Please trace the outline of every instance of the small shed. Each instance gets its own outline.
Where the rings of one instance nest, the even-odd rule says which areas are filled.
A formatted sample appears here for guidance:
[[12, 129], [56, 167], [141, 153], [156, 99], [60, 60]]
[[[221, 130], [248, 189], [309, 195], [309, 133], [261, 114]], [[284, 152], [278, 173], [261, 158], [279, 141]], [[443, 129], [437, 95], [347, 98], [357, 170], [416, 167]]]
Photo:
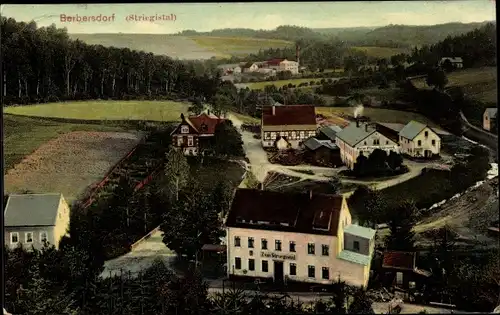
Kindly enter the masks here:
[[483, 129], [484, 129], [488, 131], [492, 131], [494, 130], [496, 126], [497, 116], [497, 108], [486, 108], [485, 112], [483, 114]]
[[340, 157], [340, 150], [337, 145], [330, 140], [319, 140], [314, 137], [310, 137], [303, 142], [302, 146], [305, 152], [304, 157], [309, 163], [316, 165], [333, 167], [337, 167], [342, 165], [342, 161]]
[[394, 286], [406, 289], [413, 289], [422, 287], [425, 283], [425, 280], [432, 275], [429, 271], [417, 268], [416, 264], [417, 252], [393, 251], [386, 251], [383, 255], [383, 260], [382, 264], [384, 283], [389, 286]]

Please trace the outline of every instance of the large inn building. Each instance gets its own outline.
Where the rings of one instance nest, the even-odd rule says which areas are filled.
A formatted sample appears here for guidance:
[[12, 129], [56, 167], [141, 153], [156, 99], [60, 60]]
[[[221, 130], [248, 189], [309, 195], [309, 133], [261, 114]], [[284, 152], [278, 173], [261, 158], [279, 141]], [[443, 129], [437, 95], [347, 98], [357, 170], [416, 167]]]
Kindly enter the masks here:
[[366, 287], [368, 283], [370, 267], [374, 249], [374, 230], [351, 224], [351, 216], [346, 201], [342, 196], [307, 193], [284, 193], [252, 189], [237, 189], [226, 223], [227, 232], [228, 277], [251, 277], [278, 282], [291, 281], [327, 284], [340, 278], [348, 284]]

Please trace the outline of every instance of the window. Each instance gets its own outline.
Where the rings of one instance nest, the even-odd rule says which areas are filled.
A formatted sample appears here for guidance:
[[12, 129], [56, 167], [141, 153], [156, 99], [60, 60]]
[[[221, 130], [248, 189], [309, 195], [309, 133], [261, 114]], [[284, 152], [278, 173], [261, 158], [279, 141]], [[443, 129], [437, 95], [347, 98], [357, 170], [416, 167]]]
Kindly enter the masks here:
[[263, 260], [262, 263], [262, 272], [268, 272], [268, 262], [267, 260]]
[[276, 240], [275, 243], [275, 250], [277, 251], [281, 251], [281, 242], [280, 240]]
[[428, 131], [424, 131], [426, 132], [424, 134], [426, 139], [428, 136]]
[[10, 237], [11, 235], [11, 243], [14, 244], [18, 243], [19, 241], [19, 236], [18, 232], [11, 232]]
[[364, 141], [364, 145], [367, 145], [367, 143], [368, 142]]
[[237, 269], [237, 270], [241, 269], [241, 259], [240, 257], [236, 257], [235, 260], [235, 269]]
[[295, 244], [296, 246], [295, 242], [291, 241], [290, 240], [289, 247], [289, 251], [291, 252], [295, 252]]
[[28, 243], [33, 243], [33, 233], [31, 232], [26, 232], [25, 235], [25, 242]]
[[248, 263], [248, 267], [249, 271], [254, 271], [255, 269], [255, 260], [253, 259], [249, 259]]
[[388, 145], [389, 145], [389, 141], [387, 139], [385, 144]]
[[322, 255], [325, 256], [329, 256], [329, 246], [327, 245], [322, 245]]
[[270, 137], [271, 137], [269, 132], [265, 132], [267, 133], [264, 133], [264, 138], [266, 139], [270, 139]]
[[317, 134], [313, 131], [309, 131], [309, 137], [312, 137], [316, 135]]
[[193, 146], [193, 136], [188, 136], [188, 146]]
[[47, 232], [43, 231], [41, 232], [40, 233], [40, 242], [42, 242], [42, 243], [46, 241], [47, 241]]
[[308, 254], [310, 254], [314, 255], [315, 253], [315, 244], [313, 243], [309, 243], [308, 246]]
[[182, 146], [183, 144], [183, 140], [182, 136], [178, 136], [180, 137], [177, 137], [177, 146]]
[[329, 268], [327, 267], [323, 267], [322, 270], [322, 279], [326, 279], [325, 280], [329, 279]]
[[241, 241], [240, 237], [237, 237], [237, 235], [234, 239], [235, 247], [241, 247]]
[[304, 139], [305, 137], [305, 132], [304, 131], [300, 131], [300, 139]]
[[374, 139], [373, 141], [373, 145], [379, 145], [380, 144], [379, 139]]
[[280, 132], [280, 136], [282, 137], [286, 137], [286, 136], [285, 132]]
[[296, 275], [296, 264], [294, 263], [290, 263], [290, 275], [296, 276], [294, 275]]
[[435, 147], [436, 142], [437, 141], [433, 140], [431, 142], [433, 147], [434, 145]]
[[421, 140], [418, 140], [417, 145], [420, 146], [421, 146]]
[[250, 237], [248, 239], [248, 248], [254, 248], [254, 239]]
[[315, 277], [315, 267], [311, 265], [309, 265], [308, 268], [308, 277], [313, 278]]
[[360, 250], [360, 246], [359, 241], [354, 241], [353, 243], [353, 247], [354, 251], [358, 251]]
[[186, 134], [189, 133], [189, 127], [187, 126], [181, 126], [181, 132], [182, 134]]
[[263, 250], [267, 250], [267, 240], [265, 239], [261, 239], [261, 247]]
[[292, 140], [296, 140], [296, 138], [297, 136], [295, 131], [292, 131], [291, 134], [291, 138]]
[[276, 135], [278, 135], [274, 132], [271, 132], [271, 139], [274, 140], [276, 139]]

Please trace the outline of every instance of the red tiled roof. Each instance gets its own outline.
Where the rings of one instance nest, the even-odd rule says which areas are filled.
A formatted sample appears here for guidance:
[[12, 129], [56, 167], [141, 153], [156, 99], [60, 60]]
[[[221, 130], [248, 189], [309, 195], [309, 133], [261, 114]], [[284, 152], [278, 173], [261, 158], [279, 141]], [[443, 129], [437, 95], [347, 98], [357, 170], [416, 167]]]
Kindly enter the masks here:
[[312, 105], [281, 105], [279, 106], [274, 106], [275, 112], [273, 116], [273, 106], [269, 106], [263, 107], [262, 111], [263, 125], [266, 126], [273, 125], [277, 126], [286, 125], [316, 125], [316, 120], [315, 107]]
[[[285, 193], [272, 191], [253, 189], [238, 189], [235, 194], [226, 223], [227, 227], [239, 227], [251, 229], [271, 230], [324, 235], [337, 235], [338, 223], [343, 200], [343, 196], [335, 195], [300, 193]], [[259, 221], [268, 223], [258, 223]]]
[[385, 268], [394, 268], [408, 270], [414, 270], [416, 266], [415, 267], [416, 259], [416, 252], [390, 251], [386, 251], [383, 256], [383, 260], [382, 267]]
[[[205, 113], [203, 113], [197, 116], [192, 116], [188, 117], [189, 122], [202, 134], [214, 134], [215, 130], [215, 127], [220, 123], [224, 121], [224, 119], [215, 117], [216, 116], [208, 115]], [[207, 131], [203, 131], [201, 127], [204, 123], [207, 127]]]

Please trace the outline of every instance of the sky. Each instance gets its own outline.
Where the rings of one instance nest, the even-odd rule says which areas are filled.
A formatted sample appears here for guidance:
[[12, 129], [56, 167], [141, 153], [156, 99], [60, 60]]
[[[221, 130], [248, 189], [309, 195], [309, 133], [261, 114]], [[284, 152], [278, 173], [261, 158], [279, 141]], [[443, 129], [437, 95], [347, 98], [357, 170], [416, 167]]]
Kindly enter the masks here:
[[[27, 22], [34, 20], [40, 26], [48, 26], [53, 23], [60, 27], [66, 27], [69, 33], [134, 33], [167, 34], [176, 33], [183, 30], [209, 31], [214, 29], [231, 28], [271, 29], [281, 25], [294, 25], [312, 28], [347, 27], [356, 27], [361, 26], [374, 27], [392, 24], [417, 25], [429, 25], [456, 22], [470, 23], [495, 20], [495, 2], [491, 0], [459, 1], [382, 1], [331, 2], [220, 3], [124, 4], [113, 4], [23, 5], [9, 4], [0, 6], [1, 15]], [[64, 16], [78, 16], [109, 16], [109, 21], [92, 21], [82, 22], [64, 21]], [[131, 19], [129, 15], [144, 16], [163, 16], [164, 20], [148, 21]]]

